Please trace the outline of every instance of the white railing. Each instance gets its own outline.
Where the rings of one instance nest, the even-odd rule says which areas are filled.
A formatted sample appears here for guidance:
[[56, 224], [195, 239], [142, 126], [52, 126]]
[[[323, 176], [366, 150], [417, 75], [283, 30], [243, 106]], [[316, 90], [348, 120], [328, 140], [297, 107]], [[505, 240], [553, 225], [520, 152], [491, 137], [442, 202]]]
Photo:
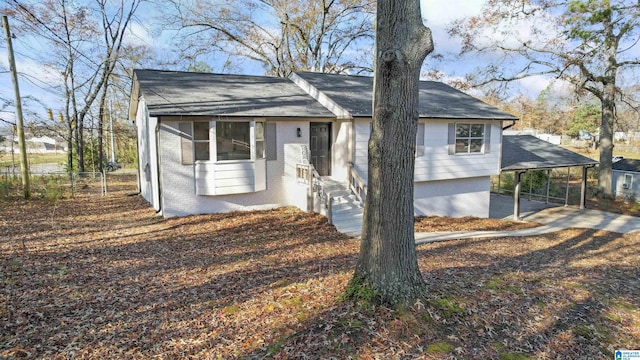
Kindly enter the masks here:
[[320, 202], [320, 205], [324, 207], [325, 213], [329, 223], [332, 224], [332, 214], [333, 198], [330, 193], [331, 192], [326, 191], [326, 184], [313, 165], [309, 163], [310, 164], [296, 164], [296, 178], [299, 183], [308, 184], [307, 199], [307, 205], [308, 211], [315, 211], [315, 200], [316, 196]]
[[349, 163], [349, 187], [351, 191], [356, 197], [361, 204], [364, 204], [367, 194], [367, 184], [365, 180], [361, 177], [358, 171], [354, 167], [353, 163]]

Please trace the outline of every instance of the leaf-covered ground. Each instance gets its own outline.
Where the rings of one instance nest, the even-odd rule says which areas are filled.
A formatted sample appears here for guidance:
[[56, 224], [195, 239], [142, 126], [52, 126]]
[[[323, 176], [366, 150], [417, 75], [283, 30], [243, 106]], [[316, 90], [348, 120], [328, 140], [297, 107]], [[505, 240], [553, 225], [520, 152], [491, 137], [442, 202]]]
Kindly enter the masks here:
[[357, 305], [340, 300], [357, 258], [358, 241], [340, 234], [321, 217], [288, 208], [259, 212], [193, 216], [162, 221], [139, 196], [126, 196], [127, 187], [111, 178], [111, 195], [58, 201], [0, 202], [0, 358], [55, 358], [168, 359], [288, 358], [561, 359], [613, 358], [614, 348], [640, 349], [640, 236], [573, 229], [537, 237], [465, 240], [419, 245], [418, 249], [420, 266], [428, 287], [428, 298], [408, 309], [391, 309], [364, 302]]
[[526, 229], [540, 226], [541, 224], [533, 222], [518, 222], [468, 216], [469, 217], [456, 218], [440, 216], [415, 216], [414, 228], [416, 232], [430, 232], [453, 231], [474, 231], [478, 230], [495, 231], [508, 231]]

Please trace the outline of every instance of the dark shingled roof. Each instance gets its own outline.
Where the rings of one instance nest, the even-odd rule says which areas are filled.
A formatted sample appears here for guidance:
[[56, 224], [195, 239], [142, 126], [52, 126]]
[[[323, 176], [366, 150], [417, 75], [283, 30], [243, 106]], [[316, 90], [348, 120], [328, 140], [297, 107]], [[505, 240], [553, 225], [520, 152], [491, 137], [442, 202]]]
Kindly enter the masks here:
[[[135, 70], [134, 74], [137, 85], [146, 102], [151, 116], [187, 115], [194, 116], [227, 116], [335, 118], [333, 114], [288, 79], [272, 77], [220, 74], [149, 70]], [[136, 100], [138, 94], [132, 94]]]
[[[439, 82], [427, 81], [420, 81], [420, 104], [419, 113], [421, 118], [473, 119], [517, 120], [517, 117], [502, 111], [452, 87]], [[372, 109], [373, 77], [301, 72], [295, 72], [298, 76], [314, 87], [350, 113], [352, 117], [372, 117]]]
[[533, 169], [547, 169], [561, 167], [584, 166], [596, 165], [599, 162], [530, 135], [504, 135], [502, 145], [502, 162], [501, 166], [503, 171], [511, 171]]
[[612, 170], [620, 171], [633, 172], [640, 172], [640, 160], [634, 159], [623, 159], [613, 163], [612, 168]]

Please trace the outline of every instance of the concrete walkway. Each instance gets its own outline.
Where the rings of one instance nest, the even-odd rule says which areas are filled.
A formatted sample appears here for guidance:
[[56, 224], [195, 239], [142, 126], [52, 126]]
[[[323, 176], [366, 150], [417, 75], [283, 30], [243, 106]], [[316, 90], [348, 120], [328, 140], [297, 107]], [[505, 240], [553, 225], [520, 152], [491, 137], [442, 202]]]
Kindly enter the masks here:
[[[509, 231], [485, 231], [415, 233], [417, 244], [440, 241], [470, 238], [509, 237], [519, 237], [539, 235], [557, 231], [568, 228], [585, 228], [598, 229], [621, 233], [640, 233], [640, 217], [628, 216], [596, 210], [586, 209], [581, 210], [577, 207], [571, 206], [556, 206], [533, 201], [523, 200], [521, 204], [521, 220], [540, 223], [544, 226], [528, 229]], [[505, 207], [514, 206], [511, 197], [492, 195], [491, 200], [492, 211], [490, 216], [496, 218], [512, 219], [512, 208], [510, 214]]]

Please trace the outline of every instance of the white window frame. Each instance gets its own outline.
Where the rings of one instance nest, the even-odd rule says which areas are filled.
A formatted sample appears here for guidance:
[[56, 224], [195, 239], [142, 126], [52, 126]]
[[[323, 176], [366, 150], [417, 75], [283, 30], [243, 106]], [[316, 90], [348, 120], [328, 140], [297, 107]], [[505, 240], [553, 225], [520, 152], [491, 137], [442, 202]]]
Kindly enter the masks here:
[[[480, 155], [485, 154], [486, 141], [487, 135], [487, 131], [490, 131], [492, 129], [486, 124], [481, 123], [465, 122], [456, 122], [454, 129], [454, 145], [454, 155]], [[482, 143], [480, 151], [476, 152], [471, 152], [471, 140], [476, 140], [481, 138], [471, 136], [471, 127], [475, 125], [483, 127], [483, 131], [481, 139]], [[459, 125], [469, 125], [469, 136], [464, 138], [458, 136], [457, 130]], [[466, 152], [459, 152], [457, 148], [457, 143], [458, 139], [464, 139], [469, 141]]]
[[[251, 120], [242, 119], [234, 120], [228, 120], [227, 119], [223, 120], [211, 121], [210, 126], [210, 130], [212, 133], [212, 139], [215, 139], [215, 141], [211, 141], [211, 153], [213, 154], [210, 158], [214, 160], [210, 160], [216, 163], [243, 162], [255, 161], [255, 136], [254, 131], [255, 121]], [[249, 123], [249, 138], [250, 154], [248, 159], [238, 159], [218, 160], [217, 145], [218, 140], [216, 132], [218, 122], [225, 123]]]
[[628, 189], [632, 189], [633, 181], [633, 174], [627, 173], [625, 173], [624, 176], [623, 188]]
[[[252, 120], [246, 119], [237, 119], [230, 120], [227, 119], [223, 120], [211, 120], [207, 121], [199, 120], [189, 122], [191, 129], [191, 149], [193, 162], [188, 162], [181, 158], [182, 165], [192, 165], [197, 162], [214, 163], [247, 162], [266, 159], [267, 155], [267, 151], [266, 126], [267, 122], [263, 119]], [[250, 158], [244, 159], [217, 160], [217, 144], [216, 127], [218, 121], [223, 122], [228, 122], [249, 123]], [[204, 123], [208, 123], [209, 127], [209, 140], [195, 140], [195, 122]], [[196, 143], [202, 143], [209, 142], [209, 160], [196, 160]], [[263, 130], [262, 139], [256, 138], [256, 127], [258, 123], [262, 124]], [[256, 141], [263, 141], [263, 150], [262, 154], [257, 154], [257, 150]]]
[[[194, 162], [203, 161], [210, 161], [211, 159], [211, 144], [213, 137], [212, 139], [211, 126], [211, 122], [209, 121], [195, 121], [191, 123], [192, 129], [192, 137], [193, 146], [192, 144]], [[195, 127], [196, 123], [206, 123], [208, 122], [209, 124], [209, 138], [206, 140], [197, 140], [196, 137], [196, 132]], [[209, 159], [196, 159], [196, 144], [201, 143], [205, 143], [205, 142], [209, 143]]]

